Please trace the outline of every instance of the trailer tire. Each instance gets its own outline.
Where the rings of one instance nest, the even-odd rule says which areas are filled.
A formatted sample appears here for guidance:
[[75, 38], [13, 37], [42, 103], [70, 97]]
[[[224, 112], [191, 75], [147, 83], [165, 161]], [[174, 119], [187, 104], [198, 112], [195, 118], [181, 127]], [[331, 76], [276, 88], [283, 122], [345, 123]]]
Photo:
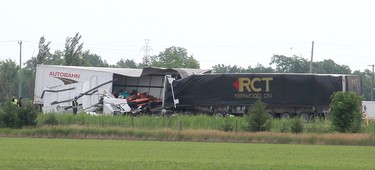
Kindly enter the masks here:
[[288, 112], [285, 112], [281, 114], [281, 119], [290, 119], [291, 116], [290, 115]]
[[219, 112], [218, 112], [213, 115], [218, 118], [223, 118], [224, 117], [223, 113]]
[[302, 121], [305, 122], [307, 122], [309, 119], [309, 114], [306, 113], [302, 113], [300, 116]]

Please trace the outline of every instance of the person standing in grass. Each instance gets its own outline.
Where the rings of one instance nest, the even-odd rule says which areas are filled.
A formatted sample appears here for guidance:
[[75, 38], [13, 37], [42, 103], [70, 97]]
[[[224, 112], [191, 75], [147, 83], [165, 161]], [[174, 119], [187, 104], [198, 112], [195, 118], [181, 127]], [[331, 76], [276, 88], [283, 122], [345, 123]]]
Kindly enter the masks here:
[[79, 97], [75, 96], [72, 102], [73, 112], [74, 116], [75, 115], [77, 114], [78, 106], [78, 100], [77, 102], [78, 98]]
[[24, 106], [23, 105], [23, 97], [20, 97], [18, 101], [17, 100], [17, 105], [20, 107]]

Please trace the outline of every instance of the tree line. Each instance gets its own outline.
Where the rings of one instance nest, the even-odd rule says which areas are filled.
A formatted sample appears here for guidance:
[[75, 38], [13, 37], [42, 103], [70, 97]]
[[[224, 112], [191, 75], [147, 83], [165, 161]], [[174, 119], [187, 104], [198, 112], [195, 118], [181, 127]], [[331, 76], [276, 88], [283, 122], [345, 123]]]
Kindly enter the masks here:
[[[200, 68], [200, 63], [193, 56], [188, 54], [187, 49], [173, 46], [168, 48], [156, 55], [143, 57], [142, 62], [137, 64], [133, 59], [122, 59], [113, 65], [110, 64], [99, 55], [92, 53], [88, 50], [84, 50], [84, 43], [80, 41], [82, 36], [78, 32], [74, 36], [66, 38], [64, 51], [58, 50], [51, 53], [50, 48], [51, 41], [47, 41], [43, 35], [39, 40], [38, 53], [36, 57], [33, 57], [25, 62], [25, 66], [21, 69], [20, 74], [18, 73], [20, 66], [14, 61], [10, 59], [0, 60], [0, 102], [10, 98], [18, 93], [18, 83], [21, 79], [21, 84], [22, 94], [24, 98], [33, 98], [34, 92], [36, 68], [37, 64], [55, 65], [78, 66], [106, 67], [129, 68], [142, 68], [146, 66], [173, 68]], [[249, 66], [246, 68], [233, 65], [218, 64], [213, 66], [212, 70], [217, 73], [308, 73], [310, 70], [310, 61], [300, 56], [295, 56], [273, 55], [268, 67], [258, 64], [254, 67]], [[317, 61], [313, 62], [312, 66], [313, 73], [326, 74], [353, 74], [362, 76], [362, 92], [365, 100], [370, 100], [371, 90], [372, 72], [366, 68], [362, 73], [360, 70], [352, 71], [349, 66], [337, 64], [333, 60], [329, 60]]]

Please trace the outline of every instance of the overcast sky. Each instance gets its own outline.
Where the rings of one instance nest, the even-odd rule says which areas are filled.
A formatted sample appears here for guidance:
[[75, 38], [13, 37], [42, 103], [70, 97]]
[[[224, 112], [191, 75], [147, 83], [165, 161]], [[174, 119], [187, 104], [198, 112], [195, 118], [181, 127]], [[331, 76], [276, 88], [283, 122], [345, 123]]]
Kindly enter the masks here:
[[82, 36], [81, 42], [84, 42], [84, 49], [99, 55], [110, 64], [114, 64], [121, 59], [134, 59], [137, 63], [141, 62], [144, 54], [142, 50], [146, 39], [150, 39], [151, 54], [156, 55], [167, 48], [173, 46], [183, 47], [200, 62], [202, 68], [210, 68], [215, 64], [235, 65], [245, 67], [250, 66], [254, 67], [258, 63], [268, 67], [273, 54], [290, 56], [294, 54], [310, 60], [311, 54], [311, 42], [315, 41], [314, 54], [314, 61], [321, 61], [325, 59], [331, 59], [341, 65], [347, 65], [353, 70], [372, 69], [368, 65], [375, 64], [375, 1], [365, 0], [260, 0], [256, 1], [250, 0], [218, 0], [212, 1], [204, 0], [80, 0], [0, 0], [0, 60], [11, 59], [19, 63], [19, 47], [18, 40], [23, 40], [22, 57], [23, 62], [37, 55], [39, 38], [44, 35], [47, 40], [52, 42], [50, 46], [52, 54], [55, 50], [63, 50], [66, 37], [73, 37], [78, 31]]

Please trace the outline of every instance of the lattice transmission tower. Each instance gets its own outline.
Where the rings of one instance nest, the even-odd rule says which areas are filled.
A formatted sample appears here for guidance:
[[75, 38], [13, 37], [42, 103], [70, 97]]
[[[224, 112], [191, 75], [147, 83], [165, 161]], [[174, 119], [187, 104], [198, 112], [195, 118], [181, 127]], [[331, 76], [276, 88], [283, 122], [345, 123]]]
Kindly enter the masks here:
[[150, 41], [149, 39], [145, 39], [145, 44], [142, 48], [143, 54], [143, 64], [146, 65], [151, 65], [151, 52], [153, 51], [151, 47], [150, 46]]

